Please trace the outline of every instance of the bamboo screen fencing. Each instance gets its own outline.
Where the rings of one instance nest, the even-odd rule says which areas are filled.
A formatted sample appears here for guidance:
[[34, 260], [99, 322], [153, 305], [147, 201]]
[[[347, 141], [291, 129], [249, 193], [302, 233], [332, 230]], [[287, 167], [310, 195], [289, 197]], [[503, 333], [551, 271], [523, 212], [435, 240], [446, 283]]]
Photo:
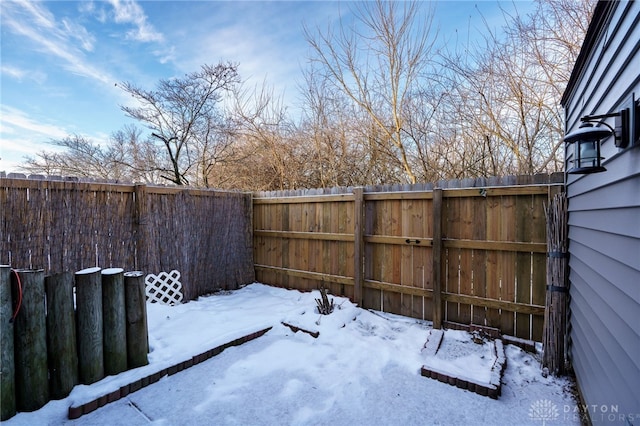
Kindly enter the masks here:
[[435, 190], [432, 185], [422, 185], [260, 193], [254, 194], [254, 257], [257, 279], [264, 283], [303, 290], [326, 287], [334, 294], [347, 296], [364, 307], [441, 323], [476, 324], [500, 329], [503, 334], [541, 342], [542, 336], [546, 279], [546, 247], [544, 205], [552, 194], [562, 189], [562, 174], [440, 182]]
[[254, 281], [251, 227], [251, 194], [245, 193], [163, 187], [93, 183], [70, 181], [0, 178], [0, 263], [17, 268], [44, 269], [47, 274], [68, 271], [74, 271], [94, 266], [136, 269], [152, 274], [177, 269], [180, 273], [186, 300], [220, 289], [234, 288]]

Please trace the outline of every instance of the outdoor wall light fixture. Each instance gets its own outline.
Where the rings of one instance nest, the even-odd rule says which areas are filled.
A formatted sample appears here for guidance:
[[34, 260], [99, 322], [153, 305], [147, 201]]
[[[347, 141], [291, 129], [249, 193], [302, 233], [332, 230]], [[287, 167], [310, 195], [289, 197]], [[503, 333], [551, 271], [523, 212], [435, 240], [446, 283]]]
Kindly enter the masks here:
[[603, 128], [595, 127], [590, 123], [586, 122], [581, 125], [579, 129], [565, 136], [564, 141], [569, 144], [573, 144], [574, 149], [572, 162], [574, 166], [566, 173], [573, 174], [587, 174], [607, 171], [601, 164], [602, 158], [600, 152], [600, 140], [607, 138], [612, 134], [612, 130]]
[[[583, 122], [577, 130], [565, 136], [564, 141], [568, 144], [573, 144], [574, 148], [574, 155], [572, 160], [574, 167], [566, 172], [570, 174], [587, 174], [607, 171], [601, 164], [602, 159], [600, 152], [600, 148], [601, 140], [606, 139], [612, 135], [614, 136], [615, 144], [617, 148], [625, 148], [629, 143], [631, 137], [635, 138], [635, 135], [630, 135], [630, 129], [635, 129], [637, 126], [630, 127], [630, 109], [627, 108], [615, 113], [585, 116], [580, 119]], [[637, 122], [640, 103], [634, 102], [633, 120]], [[603, 120], [610, 117], [615, 117], [615, 127], [612, 127]], [[591, 122], [598, 121], [598, 127], [595, 127]]]

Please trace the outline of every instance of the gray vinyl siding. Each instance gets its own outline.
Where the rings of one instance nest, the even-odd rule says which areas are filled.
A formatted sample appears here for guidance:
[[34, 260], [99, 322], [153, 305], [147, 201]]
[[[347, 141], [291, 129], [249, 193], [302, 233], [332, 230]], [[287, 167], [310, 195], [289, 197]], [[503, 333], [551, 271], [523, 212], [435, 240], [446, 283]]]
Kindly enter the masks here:
[[[640, 144], [618, 150], [612, 137], [601, 144], [606, 172], [590, 175], [567, 175], [567, 192], [569, 200], [569, 246], [570, 314], [569, 355], [584, 402], [593, 408], [589, 412], [594, 425], [613, 419], [603, 415], [602, 407], [618, 409], [614, 422], [640, 425]], [[607, 13], [597, 34], [584, 49], [588, 49], [586, 60], [577, 66], [564, 98], [567, 133], [577, 129], [581, 116], [615, 112], [629, 105], [630, 98], [640, 99], [640, 2], [621, 1], [598, 6]], [[567, 160], [571, 161], [571, 152], [567, 152]]]

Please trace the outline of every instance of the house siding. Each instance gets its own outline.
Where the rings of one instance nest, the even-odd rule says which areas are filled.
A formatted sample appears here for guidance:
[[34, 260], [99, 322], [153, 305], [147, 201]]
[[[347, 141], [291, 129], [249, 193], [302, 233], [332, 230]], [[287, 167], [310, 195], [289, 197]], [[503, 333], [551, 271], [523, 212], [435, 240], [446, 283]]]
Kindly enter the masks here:
[[[640, 425], [640, 143], [622, 149], [616, 148], [612, 136], [601, 144], [606, 172], [589, 175], [567, 175], [567, 193], [569, 201], [569, 249], [570, 311], [569, 356], [576, 375], [579, 389], [593, 424], [609, 422]], [[631, 100], [640, 98], [640, 2], [636, 1], [599, 2], [584, 47], [563, 98], [566, 115], [566, 133], [579, 128], [581, 116], [610, 113], [631, 106]], [[572, 152], [567, 152], [567, 168], [571, 168]], [[606, 121], [613, 126], [613, 118]]]

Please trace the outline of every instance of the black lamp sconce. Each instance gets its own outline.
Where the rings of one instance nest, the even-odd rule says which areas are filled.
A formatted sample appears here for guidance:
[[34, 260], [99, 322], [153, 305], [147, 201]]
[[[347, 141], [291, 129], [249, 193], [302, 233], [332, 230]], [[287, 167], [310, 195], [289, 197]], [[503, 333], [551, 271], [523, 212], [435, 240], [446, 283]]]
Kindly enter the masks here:
[[[580, 119], [582, 123], [577, 130], [566, 135], [564, 139], [565, 143], [574, 145], [573, 166], [567, 173], [572, 174], [587, 174], [607, 171], [601, 164], [602, 157], [600, 151], [602, 141], [613, 135], [616, 148], [626, 148], [632, 140], [636, 144], [640, 133], [638, 129], [640, 125], [640, 101], [633, 101], [633, 108], [626, 108], [614, 113], [584, 116]], [[606, 123], [603, 119], [615, 117], [614, 127]], [[598, 127], [594, 127], [593, 122], [598, 122]]]

